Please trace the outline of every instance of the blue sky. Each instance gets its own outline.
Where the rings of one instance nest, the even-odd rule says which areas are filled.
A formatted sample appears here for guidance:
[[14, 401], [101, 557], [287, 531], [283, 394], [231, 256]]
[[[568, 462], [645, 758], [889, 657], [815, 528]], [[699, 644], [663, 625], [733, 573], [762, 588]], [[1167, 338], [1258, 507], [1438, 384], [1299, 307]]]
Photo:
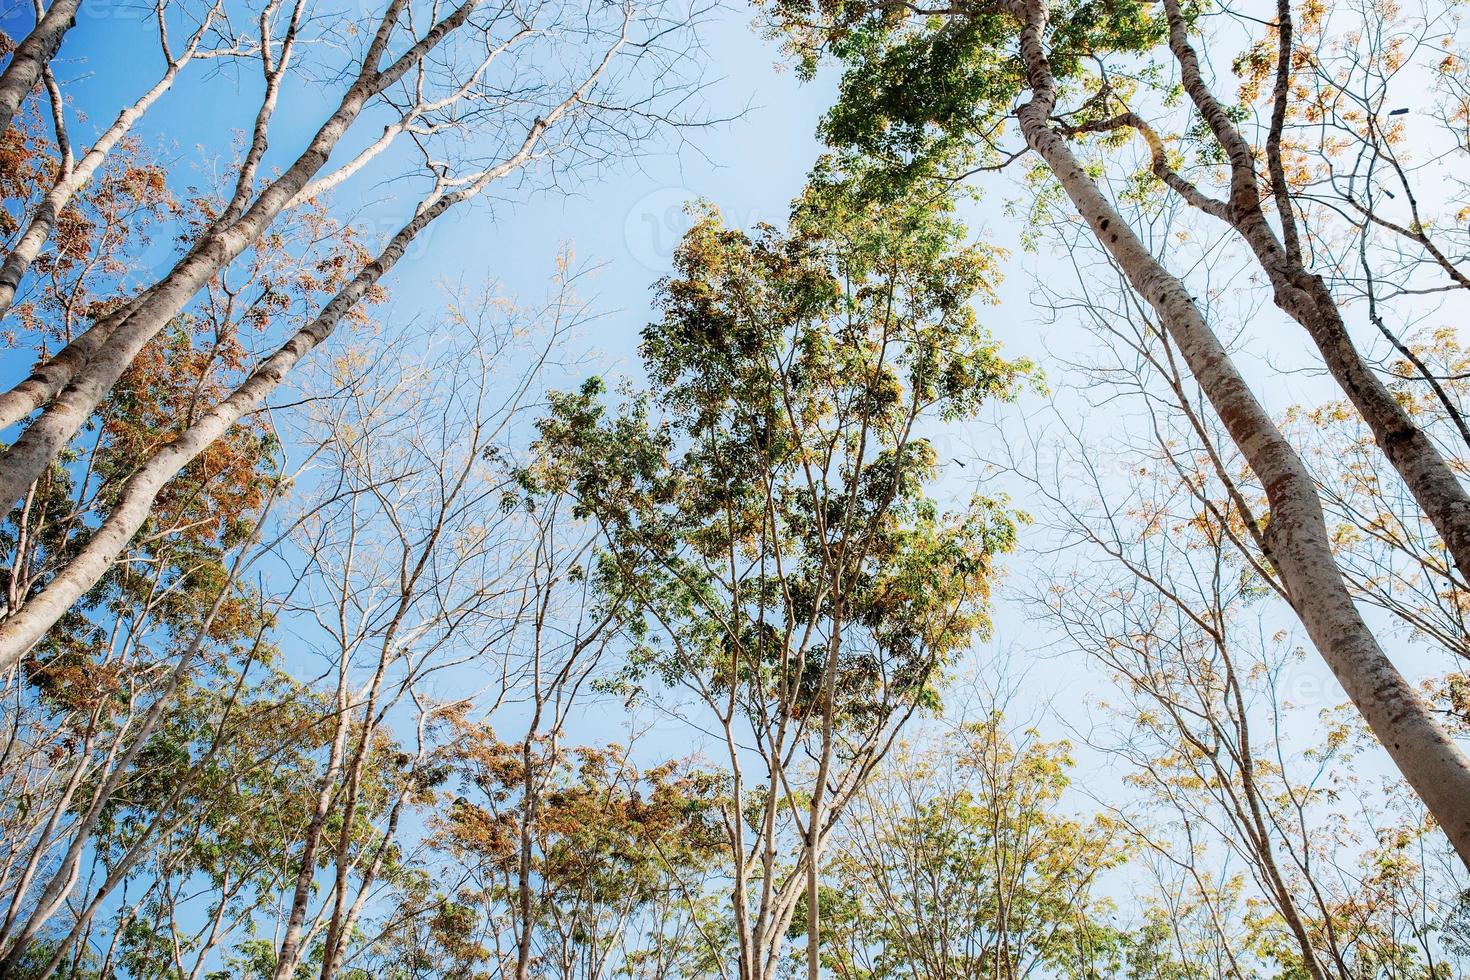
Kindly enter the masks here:
[[[440, 283], [499, 281], [508, 292], [538, 294], [562, 245], [571, 246], [579, 260], [604, 267], [595, 280], [597, 306], [612, 313], [597, 344], [619, 358], [629, 354], [648, 309], [651, 283], [661, 274], [683, 224], [681, 202], [700, 196], [714, 200], [733, 222], [780, 221], [819, 150], [813, 131], [836, 83], [831, 75], [802, 85], [792, 72], [774, 70], [780, 52], [750, 29], [751, 10], [738, 6], [715, 13], [703, 35], [707, 44], [705, 111], [709, 118], [737, 118], [684, 133], [690, 145], [680, 149], [672, 138], [637, 160], [614, 164], [566, 194], [543, 192], [495, 203], [482, 201], [445, 217], [431, 230], [428, 243], [411, 250], [389, 282], [393, 300], [385, 321], [441, 305]], [[160, 61], [152, 25], [139, 6], [103, 1], [83, 13], [64, 45], [56, 71], [77, 108], [91, 118], [73, 134], [79, 145], [155, 79]], [[258, 70], [215, 72], [195, 63], [187, 78], [156, 105], [136, 130], [146, 143], [177, 162], [177, 185], [205, 178], [233, 137], [248, 126], [262, 87]], [[283, 91], [267, 165], [289, 159], [328, 111], [323, 90]], [[396, 188], [359, 177], [338, 193], [375, 196], [390, 213]], [[9, 6], [3, 24], [13, 34], [24, 32], [31, 17]], [[159, 261], [169, 254], [160, 242]]]

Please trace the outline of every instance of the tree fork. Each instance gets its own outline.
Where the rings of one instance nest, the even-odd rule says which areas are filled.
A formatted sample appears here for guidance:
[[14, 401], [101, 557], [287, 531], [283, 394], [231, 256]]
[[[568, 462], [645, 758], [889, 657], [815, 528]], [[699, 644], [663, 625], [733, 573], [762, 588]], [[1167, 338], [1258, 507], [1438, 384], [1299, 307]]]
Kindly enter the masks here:
[[1015, 0], [1007, 7], [1021, 22], [1020, 47], [1033, 97], [1016, 111], [1026, 143], [1042, 157], [1079, 213], [1134, 288], [1154, 309], [1235, 443], [1264, 486], [1272, 512], [1266, 533], [1275, 567], [1309, 636], [1379, 741], [1442, 828], [1462, 861], [1470, 868], [1470, 760], [1437, 723], [1430, 708], [1390, 661], [1357, 611], [1336, 566], [1317, 491], [1301, 459], [1252, 392], [1182, 282], [1166, 270], [1139, 239], [1097, 187], [1071, 149], [1048, 122], [1055, 102], [1055, 83], [1042, 39], [1048, 16], [1044, 0]]

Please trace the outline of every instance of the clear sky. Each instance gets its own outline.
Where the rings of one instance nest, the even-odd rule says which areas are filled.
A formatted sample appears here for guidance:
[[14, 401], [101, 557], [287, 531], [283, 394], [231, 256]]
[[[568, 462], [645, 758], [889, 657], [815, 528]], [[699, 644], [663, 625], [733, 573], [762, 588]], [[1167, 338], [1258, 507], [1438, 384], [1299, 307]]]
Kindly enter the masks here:
[[[739, 4], [713, 14], [703, 33], [707, 53], [704, 115], [734, 120], [684, 132], [685, 147], [672, 138], [648, 148], [640, 159], [609, 166], [568, 193], [545, 192], [474, 204], [439, 221], [396, 269], [389, 284], [394, 300], [385, 320], [437, 305], [438, 283], [498, 280], [508, 291], [537, 294], [551, 272], [558, 249], [568, 244], [581, 260], [605, 267], [595, 279], [597, 306], [620, 314], [605, 321], [608, 330], [597, 342], [617, 357], [629, 354], [648, 309], [651, 283], [662, 273], [684, 224], [682, 202], [704, 196], [716, 202], [733, 223], [780, 222], [819, 150], [814, 129], [836, 83], [832, 75], [804, 85], [789, 71], [776, 71], [779, 52], [751, 29], [751, 9]], [[70, 97], [98, 128], [155, 79], [160, 61], [152, 25], [139, 5], [101, 0], [84, 11], [65, 43], [56, 71]], [[249, 125], [262, 88], [258, 70], [206, 74], [197, 64], [187, 69], [194, 74], [159, 101], [137, 129], [144, 142], [185, 165], [175, 168], [180, 191], [190, 178], [204, 180], [222, 148]], [[292, 156], [329, 110], [320, 95], [333, 92], [324, 85], [321, 91], [283, 91], [267, 161], [278, 165]], [[357, 178], [341, 192], [377, 197], [385, 214], [392, 212], [395, 187]], [[12, 34], [25, 32], [31, 16], [8, 1], [3, 24]], [[84, 146], [91, 134], [83, 124], [74, 138]], [[168, 242], [158, 243], [158, 261], [168, 259]], [[371, 123], [357, 127], [373, 135]]]

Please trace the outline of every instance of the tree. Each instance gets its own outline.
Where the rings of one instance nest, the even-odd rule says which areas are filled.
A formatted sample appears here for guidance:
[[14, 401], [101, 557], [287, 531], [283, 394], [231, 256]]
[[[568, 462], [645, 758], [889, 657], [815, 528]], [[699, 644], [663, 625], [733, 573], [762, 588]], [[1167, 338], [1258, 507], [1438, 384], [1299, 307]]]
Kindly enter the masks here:
[[894, 978], [1017, 978], [1029, 976], [1091, 977], [1117, 974], [1126, 946], [1111, 921], [1112, 905], [1102, 898], [1102, 878], [1128, 857], [1120, 825], [1104, 818], [1076, 819], [1062, 809], [1072, 763], [1068, 744], [1043, 742], [1033, 729], [1011, 735], [999, 711], [979, 721], [962, 724], [921, 749], [901, 753], [891, 770], [864, 789], [834, 845], [828, 887], [838, 903], [825, 956], [834, 975], [844, 980]]
[[640, 771], [622, 746], [562, 748], [554, 737], [537, 737], [529, 754], [523, 745], [502, 743], [483, 725], [460, 720], [458, 735], [446, 747], [440, 759], [451, 770], [459, 791], [436, 819], [435, 845], [449, 862], [464, 869], [465, 883], [448, 900], [456, 918], [445, 922], [440, 935], [457, 934], [455, 967], [490, 966], [492, 975], [543, 976], [569, 979], [614, 976], [692, 976], [711, 969], [718, 952], [701, 933], [709, 927], [700, 881], [717, 851], [715, 780], [686, 763], [668, 762]]
[[[378, 291], [379, 283], [422, 230], [453, 207], [479, 195], [494, 182], [560, 149], [591, 163], [662, 128], [669, 120], [662, 107], [688, 93], [689, 83], [678, 73], [687, 49], [680, 43], [690, 18], [635, 4], [596, 5], [585, 12], [548, 3], [481, 9], [479, 0], [467, 0], [423, 27], [407, 0], [394, 0], [377, 20], [365, 49], [342, 68], [351, 83], [301, 153], [269, 181], [259, 177], [281, 84], [303, 37], [305, 3], [269, 4], [258, 25], [266, 89], [243, 157], [221, 199], [206, 201], [185, 253], [166, 275], [93, 318], [52, 355], [42, 350], [30, 377], [0, 397], [0, 426], [26, 425], [0, 458], [0, 497], [16, 502], [60, 457], [144, 348], [244, 254], [274, 245], [271, 233], [279, 219], [351, 175], [405, 132], [424, 143], [423, 193], [392, 235], [343, 268], [341, 284], [325, 302], [311, 306], [285, 330], [275, 352], [238, 368], [232, 386], [139, 463], [88, 541], [57, 574], [0, 624], [0, 665], [14, 664], [96, 583], [146, 521], [153, 502], [174, 475], [262, 405], [290, 370]], [[337, 170], [325, 170], [328, 158], [370, 104], [396, 105], [399, 93], [410, 108], [397, 126]], [[556, 45], [556, 55], [544, 60], [564, 70], [526, 90], [518, 78], [522, 46]], [[462, 147], [466, 127], [473, 121], [488, 153]], [[395, 56], [402, 32], [413, 39]], [[482, 113], [465, 110], [481, 103], [493, 107]]]
[[[515, 506], [520, 489], [513, 434], [526, 428], [544, 364], [587, 314], [572, 292], [578, 273], [565, 263], [546, 306], [522, 309], [497, 297], [462, 296], [439, 329], [401, 336], [394, 357], [347, 350], [328, 363], [301, 428], [285, 440], [305, 457], [294, 470], [266, 481], [266, 504], [295, 489], [281, 519], [237, 506], [218, 518], [208, 504], [231, 503], [253, 483], [237, 472], [212, 473], [183, 498], [188, 507], [137, 558], [146, 575], [118, 566], [119, 587], [76, 614], [77, 629], [16, 683], [19, 707], [8, 717], [15, 751], [0, 772], [15, 790], [1, 892], [8, 901], [1, 972], [41, 955], [37, 977], [52, 975], [110, 926], [108, 964], [162, 955], [198, 969], [239, 930], [255, 931], [273, 907], [281, 910], [280, 938], [267, 949], [270, 975], [293, 976], [307, 964], [323, 980], [339, 975], [363, 940], [357, 930], [381, 886], [407, 874], [399, 825], [424, 802], [434, 768], [427, 730], [451, 707], [427, 697], [425, 686], [443, 672], [484, 670], [504, 687], [485, 689], [491, 703], [518, 688], [524, 667], [503, 645], [539, 607], [521, 585], [544, 530]], [[99, 467], [133, 457], [150, 430], [130, 420], [175, 406], [144, 396], [114, 415], [121, 443], [101, 442]], [[255, 563], [273, 565], [275, 590], [244, 588], [240, 574]], [[173, 535], [182, 537], [194, 562], [179, 571], [165, 559]], [[123, 915], [95, 922], [133, 889]], [[214, 925], [190, 939], [194, 915]]]
[[[1060, 438], [1039, 443], [1014, 469], [1027, 474], [1055, 562], [1038, 577], [1032, 600], [1061, 627], [1064, 648], [1084, 653], [1118, 684], [1117, 692], [1092, 696], [1112, 725], [1092, 720], [1086, 740], [1125, 772], [1130, 792], [1110, 793], [1112, 807], [1145, 856], [1162, 902], [1219, 974], [1252, 975], [1278, 968], [1307, 977], [1455, 975], [1459, 954], [1453, 925], [1462, 890], [1449, 849], [1399, 783], [1370, 778], [1361, 725], [1314, 687], [1281, 607], [1286, 599], [1253, 531], [1265, 497], [1216, 421], [1204, 414], [1171, 349], [1125, 287], [1102, 289], [1093, 281], [1086, 296], [1068, 300], [1063, 286], [1051, 286], [1055, 302], [1083, 310], [1110, 339], [1083, 373], [1081, 391], [1138, 425], [1104, 431], [1059, 415]], [[1357, 454], [1348, 450], [1323, 461], [1323, 495], [1354, 499], [1341, 518], [1387, 529], [1386, 544], [1397, 526], [1377, 515], [1394, 505], [1364, 473]], [[1394, 563], [1377, 564], [1377, 584], [1390, 595], [1399, 592]], [[1431, 670], [1424, 694], [1441, 711], [1454, 705], [1437, 694], [1438, 675]], [[1351, 414], [1329, 404], [1326, 425], [1351, 427]], [[1381, 551], [1377, 543], [1354, 564], [1366, 572]], [[1358, 547], [1353, 535], [1334, 527], [1340, 549]], [[1310, 435], [1315, 424], [1299, 416], [1291, 428]], [[1367, 446], [1363, 455], [1381, 464], [1382, 456]], [[1464, 730], [1443, 713], [1455, 736]]]
[[809, 976], [818, 969], [820, 859], [838, 818], [915, 712], [936, 705], [936, 685], [952, 655], [985, 632], [994, 555], [1009, 549], [1018, 519], [1001, 500], [975, 499], [958, 512], [942, 513], [924, 491], [936, 476], [935, 452], [921, 433], [941, 418], [967, 418], [989, 399], [1010, 397], [1028, 366], [1004, 361], [981, 328], [971, 302], [988, 294], [994, 269], [987, 250], [967, 244], [945, 198], [926, 188], [883, 205], [864, 201], [828, 166], [795, 205], [789, 231], [728, 229], [714, 210], [700, 209], [676, 256], [676, 273], [658, 289], [664, 319], [645, 329], [642, 353], [654, 390], [614, 413], [602, 405], [600, 383], [557, 399], [541, 428], [548, 480], [563, 481], [610, 539], [598, 574], [608, 594], [629, 596], [636, 613], [623, 627], [639, 640], [626, 674], [630, 685], [656, 680], [692, 693], [690, 725], [710, 725], [729, 781], [723, 819], [740, 978], [763, 978], [775, 972], [788, 926], [805, 895]]

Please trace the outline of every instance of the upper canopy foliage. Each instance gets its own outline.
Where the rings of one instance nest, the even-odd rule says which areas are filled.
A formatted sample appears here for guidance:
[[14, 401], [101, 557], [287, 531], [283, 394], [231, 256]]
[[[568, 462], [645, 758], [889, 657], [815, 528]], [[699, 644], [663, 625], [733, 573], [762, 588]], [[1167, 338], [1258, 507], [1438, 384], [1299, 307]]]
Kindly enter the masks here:
[[[793, 0], [775, 0], [764, 5], [773, 26], [799, 60], [801, 72], [812, 75], [823, 57], [834, 57], [844, 68], [839, 98], [824, 120], [821, 134], [833, 144], [850, 149], [901, 174], [923, 177], [995, 163], [1002, 156], [997, 141], [1029, 83], [1016, 44], [1021, 24], [1009, 4], [999, 2], [956, 5]], [[1155, 4], [1128, 0], [1065, 0], [1050, 4], [1045, 45], [1059, 87], [1074, 83], [1090, 97], [1099, 92], [1098, 61], [1110, 54], [1139, 55], [1166, 41], [1167, 27]], [[1105, 99], [1089, 98], [1072, 121], [1079, 122], [1110, 109]], [[1128, 86], [1131, 71], [1113, 72], [1105, 86]]]
[[646, 329], [641, 349], [653, 391], [616, 411], [603, 406], [600, 382], [557, 398], [541, 429], [542, 462], [533, 479], [572, 486], [584, 509], [614, 530], [601, 574], [604, 591], [630, 601], [633, 631], [647, 642], [638, 664], [676, 682], [694, 675], [705, 692], [743, 687], [753, 714], [764, 717], [803, 716], [818, 693], [823, 661], [812, 652], [840, 635], [843, 712], [881, 716], [929, 690], [937, 666], [988, 628], [986, 609], [994, 553], [1010, 548], [1017, 520], [1002, 501], [977, 498], [955, 513], [941, 513], [926, 491], [939, 477], [937, 453], [921, 432], [929, 421], [971, 417], [988, 398], [1008, 398], [1031, 368], [1003, 358], [980, 324], [972, 303], [993, 297], [995, 255], [966, 241], [949, 197], [923, 185], [882, 204], [863, 198], [830, 162], [795, 205], [788, 229], [731, 230], [713, 207], [700, 206], [676, 256], [676, 272], [658, 286], [663, 318]]

